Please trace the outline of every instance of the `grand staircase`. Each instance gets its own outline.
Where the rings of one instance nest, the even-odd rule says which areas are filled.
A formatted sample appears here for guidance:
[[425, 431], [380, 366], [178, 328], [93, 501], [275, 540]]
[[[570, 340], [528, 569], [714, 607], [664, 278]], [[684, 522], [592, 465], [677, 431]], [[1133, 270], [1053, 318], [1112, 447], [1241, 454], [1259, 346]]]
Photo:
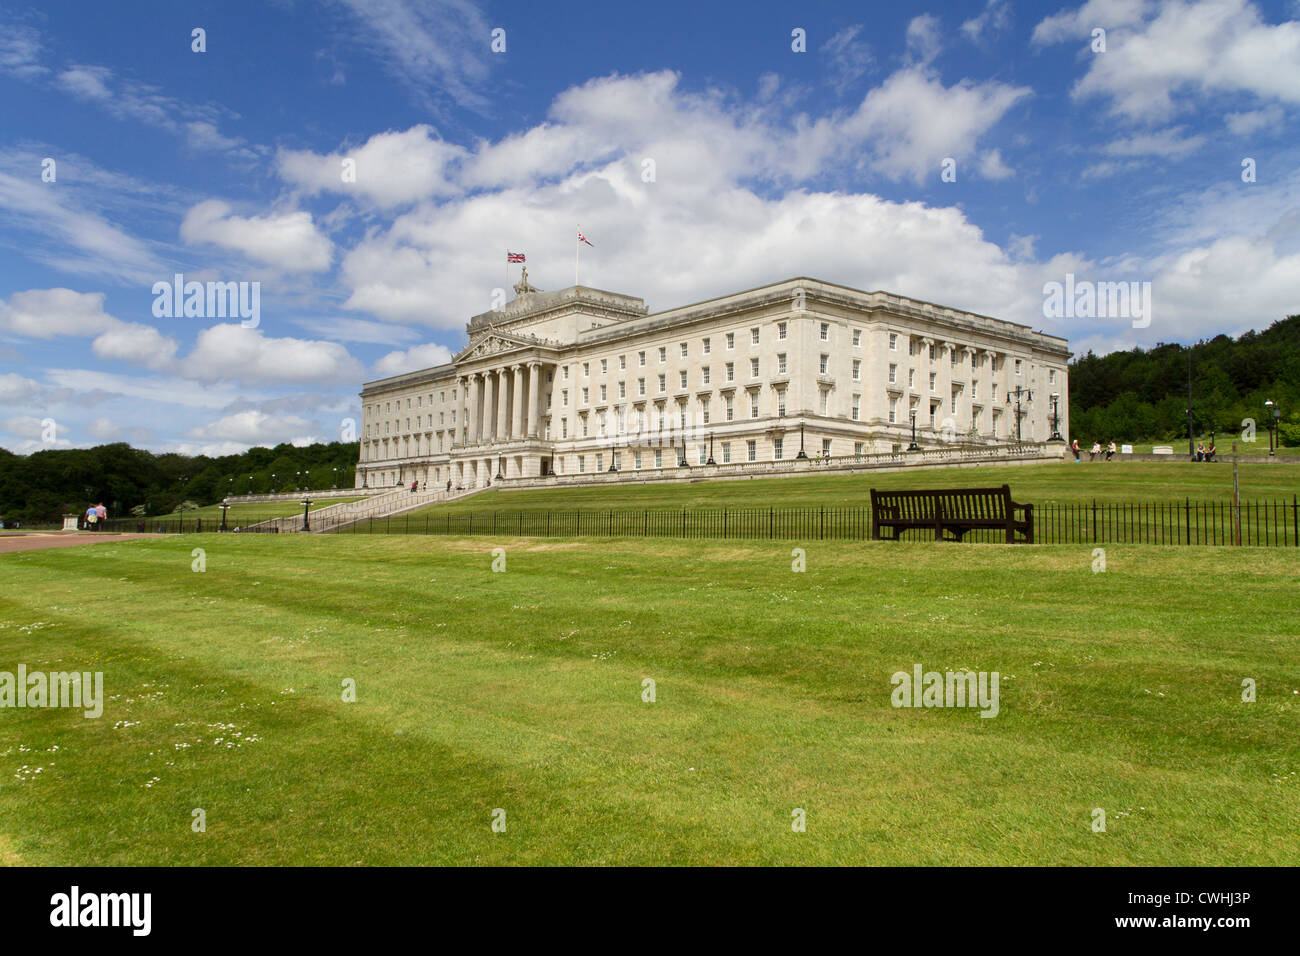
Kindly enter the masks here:
[[[448, 492], [442, 490], [411, 493], [409, 489], [404, 488], [361, 500], [323, 507], [310, 512], [309, 521], [311, 533], [332, 532], [364, 520], [389, 517], [406, 513], [436, 503], [464, 498], [486, 489], [478, 488]], [[240, 530], [255, 533], [289, 533], [302, 531], [302, 514], [265, 520]]]

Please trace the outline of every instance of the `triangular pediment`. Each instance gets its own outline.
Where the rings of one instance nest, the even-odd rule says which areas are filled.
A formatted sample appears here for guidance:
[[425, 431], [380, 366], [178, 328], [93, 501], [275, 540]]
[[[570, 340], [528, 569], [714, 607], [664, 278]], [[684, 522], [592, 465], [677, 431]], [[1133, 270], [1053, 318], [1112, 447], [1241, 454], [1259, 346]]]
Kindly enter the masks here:
[[458, 363], [497, 354], [518, 350], [532, 346], [537, 343], [520, 337], [519, 338], [500, 332], [491, 332], [472, 338], [466, 348], [453, 357], [453, 361]]

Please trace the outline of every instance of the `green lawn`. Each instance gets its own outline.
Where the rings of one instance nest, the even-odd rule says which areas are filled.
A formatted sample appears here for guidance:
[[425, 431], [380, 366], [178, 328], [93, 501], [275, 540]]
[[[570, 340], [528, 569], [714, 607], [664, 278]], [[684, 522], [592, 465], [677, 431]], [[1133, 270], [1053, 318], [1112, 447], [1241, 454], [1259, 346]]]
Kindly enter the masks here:
[[[30, 864], [407, 864], [720, 863], [1292, 865], [1300, 852], [1300, 655], [1295, 628], [1300, 557], [1294, 550], [1107, 548], [1107, 571], [1093, 574], [1090, 548], [807, 543], [807, 572], [791, 572], [791, 544], [313, 536], [189, 536], [0, 555], [1, 670], [102, 669], [109, 703], [98, 721], [67, 710], [0, 710], [0, 862]], [[968, 709], [893, 709], [889, 675], [919, 663], [927, 669], [970, 668], [1001, 673], [1000, 714], [989, 720]], [[1241, 702], [1242, 679], [1258, 681], [1258, 702]], [[491, 571], [491, 547], [506, 548], [506, 572]], [[205, 547], [206, 572], [191, 571], [193, 547]], [[1093, 808], [1106, 810], [1107, 833], [1092, 832]], [[807, 833], [791, 832], [794, 809], [807, 811]], [[206, 811], [207, 832], [191, 832], [193, 809]], [[356, 680], [356, 703], [339, 699], [343, 680]], [[506, 833], [491, 831], [494, 808], [506, 810]], [[642, 702], [643, 679], [656, 680], [656, 702]]]
[[[648, 484], [549, 488], [515, 491], [491, 489], [469, 497], [412, 513], [413, 523], [418, 515], [494, 510], [527, 510], [636, 507], [655, 508], [705, 507], [834, 506], [870, 505], [870, 488], [995, 487], [1007, 482], [1016, 500], [1029, 503], [1107, 501], [1121, 502], [1184, 500], [1232, 500], [1232, 468], [1230, 463], [1088, 462], [1085, 454], [1083, 461], [1010, 466], [957, 467], [848, 474], [816, 474], [792, 477]], [[1242, 499], [1288, 499], [1300, 492], [1300, 469], [1293, 465], [1255, 463], [1238, 465]]]

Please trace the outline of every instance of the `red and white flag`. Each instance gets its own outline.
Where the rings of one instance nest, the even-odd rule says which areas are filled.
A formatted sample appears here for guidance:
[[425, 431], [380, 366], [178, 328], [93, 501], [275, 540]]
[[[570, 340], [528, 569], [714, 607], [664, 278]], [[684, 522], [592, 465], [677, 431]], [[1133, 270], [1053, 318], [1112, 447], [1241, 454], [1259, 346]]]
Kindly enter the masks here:
[[577, 234], [577, 239], [581, 242], [593, 247], [594, 249], [594, 245], [579, 231]]

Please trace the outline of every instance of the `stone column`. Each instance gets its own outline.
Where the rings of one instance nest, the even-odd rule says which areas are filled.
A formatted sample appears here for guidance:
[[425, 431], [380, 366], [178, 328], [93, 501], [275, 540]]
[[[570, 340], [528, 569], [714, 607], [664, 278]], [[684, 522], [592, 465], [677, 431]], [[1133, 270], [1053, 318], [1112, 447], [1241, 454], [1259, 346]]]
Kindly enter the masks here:
[[494, 440], [495, 376], [494, 371], [487, 371], [483, 373], [484, 380], [482, 414], [482, 426], [480, 430], [481, 441], [490, 442]]
[[479, 387], [479, 382], [477, 374], [469, 374], [467, 378], [467, 384], [465, 392], [464, 424], [465, 430], [465, 445], [474, 444], [477, 440], [477, 432], [479, 424], [477, 412], [477, 406]]
[[538, 437], [539, 421], [540, 390], [542, 367], [540, 362], [530, 362], [528, 365], [530, 384], [528, 418], [528, 437], [534, 439]]
[[498, 442], [506, 441], [509, 423], [509, 406], [508, 402], [509, 370], [505, 366], [496, 371], [499, 378], [498, 385], [498, 397], [497, 416], [495, 432], [495, 437]]
[[523, 435], [523, 407], [524, 385], [524, 367], [520, 364], [512, 365], [514, 397], [510, 434], [512, 439], [519, 440]]

